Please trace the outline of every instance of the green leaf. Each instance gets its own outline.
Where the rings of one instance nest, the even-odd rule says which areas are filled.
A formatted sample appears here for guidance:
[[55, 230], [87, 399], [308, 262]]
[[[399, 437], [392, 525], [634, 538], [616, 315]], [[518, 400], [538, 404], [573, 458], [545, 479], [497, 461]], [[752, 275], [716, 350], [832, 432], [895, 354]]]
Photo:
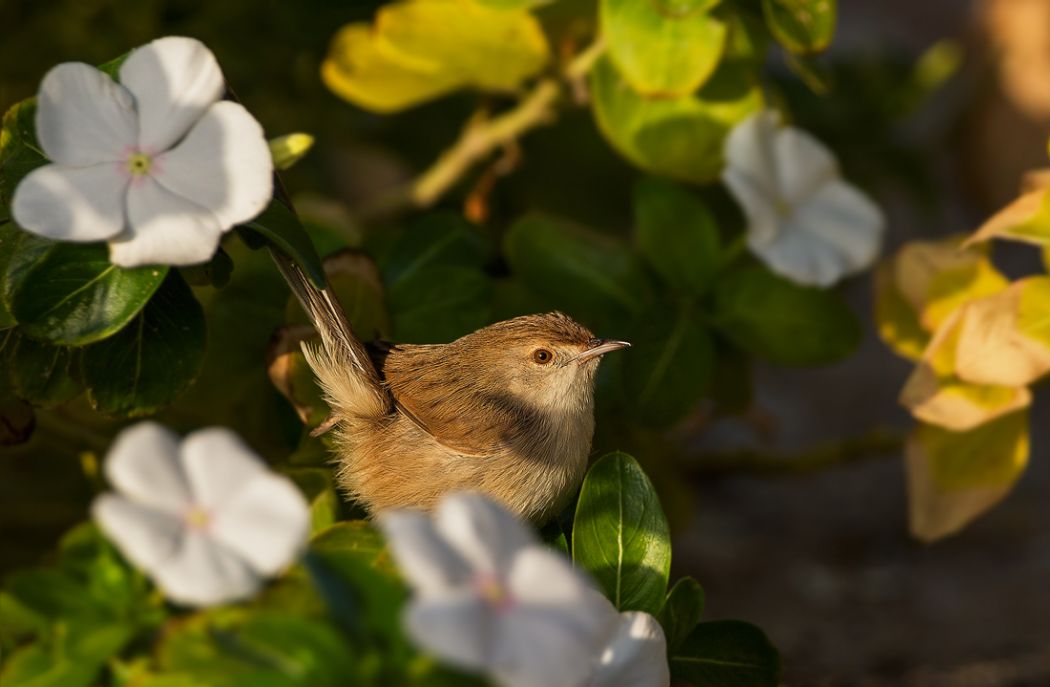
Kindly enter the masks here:
[[778, 652], [759, 628], [741, 621], [728, 620], [700, 623], [690, 634], [670, 659], [672, 676], [698, 686], [709, 687], [776, 687], [780, 674], [780, 661]]
[[532, 213], [517, 221], [506, 234], [504, 244], [506, 258], [515, 274], [528, 288], [555, 306], [588, 323], [612, 323], [642, 312], [652, 291], [637, 258], [625, 242], [595, 233], [562, 220]]
[[584, 481], [577, 506], [572, 535], [572, 549], [574, 562], [593, 576], [605, 594], [620, 611], [639, 610], [656, 615], [663, 605], [669, 576], [671, 549], [668, 523], [652, 484], [635, 459], [626, 453], [614, 452], [603, 457], [590, 468]]
[[238, 228], [242, 235], [247, 234], [246, 241], [254, 248], [260, 247], [258, 237], [252, 236], [252, 232], [256, 232], [266, 241], [295, 261], [318, 288], [324, 288], [324, 272], [321, 260], [310, 238], [297, 215], [279, 199], [273, 199], [265, 210], [252, 221]]
[[20, 102], [14, 105], [4, 114], [0, 136], [0, 207], [9, 208], [16, 187], [25, 175], [46, 163], [47, 159], [36, 139], [34, 122], [36, 109], [35, 97]]
[[211, 260], [205, 263], [178, 268], [180, 273], [188, 284], [195, 286], [212, 286], [216, 288], [222, 288], [228, 284], [234, 267], [232, 260], [229, 254], [220, 246]]
[[663, 628], [667, 643], [668, 655], [673, 656], [699, 622], [705, 605], [705, 594], [700, 584], [691, 577], [684, 577], [676, 583], [668, 594], [658, 618]]
[[341, 687], [348, 684], [359, 684], [359, 663], [351, 647], [330, 623], [289, 613], [231, 608], [196, 615], [175, 626], [162, 637], [157, 649], [157, 660], [161, 675], [189, 675], [212, 687], [292, 687], [301, 685]]
[[34, 341], [13, 331], [10, 335], [11, 342], [5, 342], [4, 348], [12, 347], [7, 363], [10, 367], [10, 378], [12, 390], [18, 397], [38, 406], [47, 408], [62, 404], [76, 397], [84, 388], [71, 374], [76, 362], [75, 352], [70, 348]]
[[316, 532], [332, 526], [337, 520], [339, 512], [339, 499], [335, 491], [331, 477], [331, 471], [325, 468], [296, 468], [285, 473], [296, 483], [310, 504], [312, 524], [311, 531]]
[[149, 266], [131, 269], [120, 268], [110, 263], [106, 245], [51, 242], [23, 233], [10, 259], [4, 293], [6, 304], [26, 335], [56, 344], [83, 345], [104, 339], [123, 328], [141, 309], [160, 285], [168, 271], [166, 266]]
[[151, 414], [173, 402], [193, 383], [202, 366], [205, 346], [205, 325], [203, 311], [190, 289], [177, 273], [171, 273], [144, 309], [119, 333], [84, 350], [82, 369], [90, 403], [97, 410], [105, 415], [123, 417], [138, 417]]
[[777, 41], [792, 52], [802, 54], [819, 52], [827, 48], [834, 34], [837, 16], [837, 0], [762, 0], [763, 11], [768, 28]]
[[396, 340], [408, 343], [444, 343], [476, 330], [486, 324], [491, 307], [492, 283], [486, 275], [475, 269], [450, 266], [437, 266], [415, 272], [391, 284], [389, 292], [389, 306], [393, 322], [393, 333]]
[[760, 267], [750, 267], [726, 275], [716, 286], [713, 323], [722, 333], [746, 351], [775, 364], [787, 366], [804, 366], [825, 364], [845, 358], [858, 346], [861, 336], [861, 327], [855, 315], [843, 301], [833, 293], [816, 288], [799, 286]]
[[708, 11], [718, 0], [602, 0], [600, 7], [602, 30], [612, 60], [631, 87], [640, 94], [656, 97], [675, 97], [689, 94], [701, 86], [713, 73], [722, 55], [728, 32], [726, 23]]
[[41, 640], [23, 647], [6, 657], [5, 663], [0, 671], [0, 683], [5, 687], [88, 687], [95, 684], [102, 667], [98, 662], [86, 662], [65, 656], [61, 647], [50, 646]]
[[603, 135], [618, 152], [637, 166], [652, 173], [694, 183], [706, 183], [716, 179], [723, 166], [722, 150], [725, 138], [733, 126], [763, 107], [764, 100], [754, 66], [742, 61], [723, 61], [719, 68], [697, 93], [673, 98], [645, 98], [637, 93], [624, 81], [608, 58], [603, 58], [591, 70], [592, 107], [596, 121]]
[[[6, 223], [0, 222], [0, 279], [6, 282], [8, 266], [20, 241], [22, 233], [13, 223]], [[16, 321], [8, 308], [4, 299], [0, 297], [0, 330], [16, 325]]]
[[402, 635], [399, 614], [408, 593], [397, 575], [381, 535], [365, 521], [341, 521], [316, 535], [311, 542], [308, 562], [315, 559], [322, 565], [310, 565], [310, 572], [321, 592], [326, 597], [333, 612], [347, 604], [352, 605], [362, 629], [401, 642]]
[[623, 362], [622, 380], [626, 403], [640, 423], [648, 426], [662, 428], [672, 425], [694, 409], [709, 386], [714, 366], [714, 343], [705, 326], [696, 318], [694, 310], [687, 303], [676, 307], [661, 307], [647, 315], [630, 337], [632, 345]]
[[382, 270], [385, 282], [391, 284], [410, 278], [418, 272], [434, 266], [483, 267], [490, 255], [490, 247], [479, 230], [456, 213], [443, 211], [428, 214], [400, 235], [382, 262]]
[[670, 287], [690, 295], [699, 296], [705, 293], [721, 262], [719, 230], [713, 214], [697, 196], [672, 183], [654, 178], [643, 178], [634, 188], [634, 212], [636, 241], [642, 254]]

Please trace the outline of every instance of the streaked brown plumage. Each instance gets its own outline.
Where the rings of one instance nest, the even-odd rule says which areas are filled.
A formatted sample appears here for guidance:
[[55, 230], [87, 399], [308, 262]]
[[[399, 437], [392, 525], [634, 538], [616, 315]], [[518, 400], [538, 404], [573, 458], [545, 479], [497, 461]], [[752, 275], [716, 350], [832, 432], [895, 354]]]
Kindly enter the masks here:
[[338, 480], [346, 491], [373, 512], [392, 507], [432, 507], [445, 492], [470, 489], [490, 495], [524, 517], [541, 522], [558, 513], [579, 485], [585, 472], [594, 429], [594, 376], [603, 353], [629, 345], [624, 342], [595, 339], [590, 331], [562, 313], [525, 316], [493, 324], [450, 343], [431, 345], [395, 345], [373, 357], [353, 334], [331, 291], [315, 289], [292, 262], [275, 253], [275, 259], [320, 334], [321, 344], [303, 349], [332, 409], [331, 423], [338, 448]]

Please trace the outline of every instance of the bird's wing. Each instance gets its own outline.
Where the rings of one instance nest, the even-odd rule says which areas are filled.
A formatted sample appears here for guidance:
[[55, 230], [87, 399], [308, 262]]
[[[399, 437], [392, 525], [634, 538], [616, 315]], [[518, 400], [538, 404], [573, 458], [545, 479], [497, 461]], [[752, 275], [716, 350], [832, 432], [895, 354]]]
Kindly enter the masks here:
[[429, 358], [445, 356], [445, 347], [441, 345], [399, 345], [373, 353], [385, 384], [401, 413], [442, 445], [465, 456], [489, 457], [506, 448], [516, 447], [520, 449], [531, 423], [539, 421], [521, 404], [508, 397], [497, 395], [480, 396], [465, 385], [465, 376], [450, 376], [448, 368]]

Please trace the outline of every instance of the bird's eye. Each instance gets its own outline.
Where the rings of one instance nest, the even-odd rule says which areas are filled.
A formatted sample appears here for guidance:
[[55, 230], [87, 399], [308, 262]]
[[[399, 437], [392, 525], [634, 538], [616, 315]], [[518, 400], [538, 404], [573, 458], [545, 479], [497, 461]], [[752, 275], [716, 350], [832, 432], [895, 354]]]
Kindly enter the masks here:
[[550, 363], [553, 359], [553, 353], [547, 349], [539, 348], [534, 351], [532, 356], [534, 361], [538, 364], [543, 365]]

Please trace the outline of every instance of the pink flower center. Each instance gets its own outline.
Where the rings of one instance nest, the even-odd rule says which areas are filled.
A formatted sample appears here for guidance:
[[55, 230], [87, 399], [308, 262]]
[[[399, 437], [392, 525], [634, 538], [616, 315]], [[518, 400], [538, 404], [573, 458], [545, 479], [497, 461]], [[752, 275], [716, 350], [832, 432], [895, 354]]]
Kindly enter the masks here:
[[515, 606], [515, 601], [509, 591], [499, 578], [494, 575], [482, 573], [475, 576], [472, 585], [482, 599], [491, 608], [497, 611], [505, 611]]

